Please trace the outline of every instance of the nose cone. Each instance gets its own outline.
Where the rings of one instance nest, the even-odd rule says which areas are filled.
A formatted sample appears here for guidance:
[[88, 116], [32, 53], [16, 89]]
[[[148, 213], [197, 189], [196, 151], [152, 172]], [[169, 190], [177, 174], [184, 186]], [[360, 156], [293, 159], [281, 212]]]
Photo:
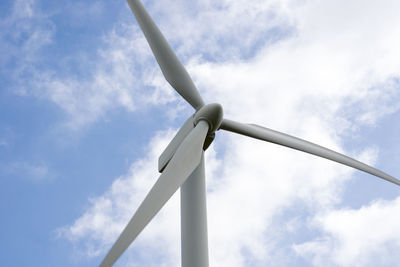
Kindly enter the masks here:
[[203, 120], [205, 120], [209, 125], [209, 133], [215, 132], [220, 126], [222, 122], [223, 114], [223, 110], [221, 105], [217, 103], [214, 103], [203, 106], [199, 111], [198, 110], [194, 117], [195, 125], [196, 125], [198, 121]]

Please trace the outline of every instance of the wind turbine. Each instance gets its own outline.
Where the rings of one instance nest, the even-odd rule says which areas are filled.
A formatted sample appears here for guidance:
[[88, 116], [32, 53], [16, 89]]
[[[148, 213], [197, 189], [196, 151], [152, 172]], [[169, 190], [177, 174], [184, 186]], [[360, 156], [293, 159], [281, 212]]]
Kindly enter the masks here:
[[328, 159], [371, 174], [400, 186], [400, 181], [390, 175], [349, 157], [313, 143], [276, 131], [253, 124], [245, 124], [223, 118], [223, 110], [220, 104], [205, 104], [188, 73], [144, 7], [140, 0], [127, 0], [127, 1], [137, 20], [166, 79], [170, 84], [195, 110], [194, 114], [189, 117], [160, 156], [157, 169], [162, 173], [110, 250], [100, 265], [102, 267], [113, 265], [128, 247], [176, 191], [181, 187], [181, 247], [182, 267], [201, 267], [208, 266], [208, 249], [204, 152], [214, 139], [216, 130], [224, 130], [284, 146]]

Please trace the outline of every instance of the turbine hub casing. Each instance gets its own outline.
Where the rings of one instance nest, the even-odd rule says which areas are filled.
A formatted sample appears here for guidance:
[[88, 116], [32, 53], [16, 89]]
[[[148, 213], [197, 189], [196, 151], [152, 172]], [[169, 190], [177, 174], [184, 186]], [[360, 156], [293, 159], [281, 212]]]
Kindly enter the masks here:
[[204, 106], [194, 114], [194, 125], [197, 125], [198, 121], [203, 120], [204, 120], [209, 124], [209, 128], [208, 133], [211, 134], [218, 130], [222, 122], [223, 114], [223, 110], [221, 105], [217, 103], [211, 103], [213, 104], [208, 104]]

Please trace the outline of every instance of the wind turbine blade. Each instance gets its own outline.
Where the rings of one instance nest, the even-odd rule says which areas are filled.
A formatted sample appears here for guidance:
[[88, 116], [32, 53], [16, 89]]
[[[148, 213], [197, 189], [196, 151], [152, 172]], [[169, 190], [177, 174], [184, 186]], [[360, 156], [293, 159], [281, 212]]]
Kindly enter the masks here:
[[100, 265], [100, 267], [105, 267], [112, 266], [114, 263], [158, 212], [201, 162], [204, 141], [206, 137], [209, 127], [207, 122], [203, 121], [199, 121], [196, 126], [188, 136], [183, 141], [162, 174], [152, 188], [141, 204]]
[[307, 141], [276, 131], [258, 125], [250, 124], [244, 124], [230, 120], [224, 119], [219, 129], [221, 129], [244, 135], [269, 142], [295, 149], [334, 161], [357, 169], [381, 178], [400, 186], [400, 181], [397, 179], [381, 171], [361, 162], [349, 157], [329, 149]]
[[178, 131], [174, 137], [161, 154], [158, 161], [158, 171], [161, 173], [164, 169], [182, 142], [195, 126], [194, 123], [194, 117], [190, 116], [183, 125]]
[[127, 1], [139, 24], [148, 42], [159, 65], [166, 79], [175, 90], [188, 102], [197, 110], [201, 108], [204, 104], [204, 102], [188, 73], [164, 37], [159, 29], [145, 9], [140, 0], [127, 0]]

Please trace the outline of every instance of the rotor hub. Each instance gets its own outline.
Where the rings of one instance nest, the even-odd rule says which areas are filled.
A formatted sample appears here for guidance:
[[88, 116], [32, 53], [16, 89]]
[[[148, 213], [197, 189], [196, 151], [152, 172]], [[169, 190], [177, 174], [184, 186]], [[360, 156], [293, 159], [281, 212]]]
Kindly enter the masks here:
[[217, 103], [211, 103], [213, 104], [208, 104], [204, 106], [195, 113], [194, 118], [194, 124], [197, 125], [197, 124], [200, 120], [204, 120], [205, 121], [209, 124], [209, 128], [208, 133], [211, 134], [218, 130], [222, 122], [223, 114], [223, 110], [221, 105]]

